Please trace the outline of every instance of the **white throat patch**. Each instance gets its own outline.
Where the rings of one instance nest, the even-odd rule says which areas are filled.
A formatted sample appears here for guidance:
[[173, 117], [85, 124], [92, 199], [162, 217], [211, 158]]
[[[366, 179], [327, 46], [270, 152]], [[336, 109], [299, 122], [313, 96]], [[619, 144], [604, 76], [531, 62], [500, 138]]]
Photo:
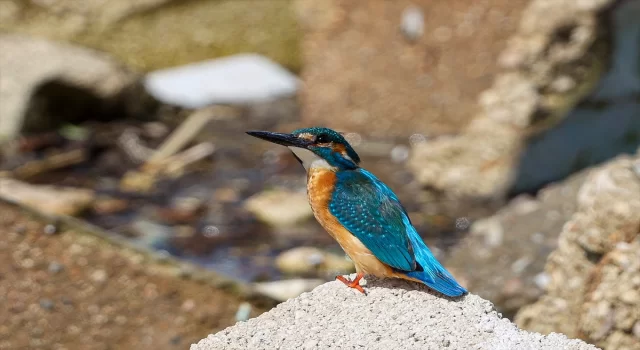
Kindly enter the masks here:
[[335, 169], [327, 161], [321, 158], [311, 151], [303, 148], [293, 147], [288, 147], [302, 162], [305, 169], [308, 171], [313, 168], [318, 168]]

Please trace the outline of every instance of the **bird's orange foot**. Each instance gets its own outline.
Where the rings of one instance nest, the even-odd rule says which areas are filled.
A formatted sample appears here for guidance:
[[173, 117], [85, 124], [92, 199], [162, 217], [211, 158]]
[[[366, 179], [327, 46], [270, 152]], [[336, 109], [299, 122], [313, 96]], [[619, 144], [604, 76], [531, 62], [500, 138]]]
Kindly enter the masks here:
[[344, 277], [340, 275], [335, 277], [337, 278], [336, 279], [342, 282], [347, 286], [351, 288], [355, 289], [366, 295], [365, 291], [359, 283], [360, 279], [364, 276], [364, 273], [358, 273], [354, 280], [352, 281], [351, 281]]

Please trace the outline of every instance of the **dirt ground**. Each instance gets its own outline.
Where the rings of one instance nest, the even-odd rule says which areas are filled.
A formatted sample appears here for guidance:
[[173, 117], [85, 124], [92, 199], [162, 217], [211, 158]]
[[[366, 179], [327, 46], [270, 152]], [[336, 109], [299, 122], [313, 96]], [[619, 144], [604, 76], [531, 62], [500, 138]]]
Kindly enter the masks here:
[[[8, 205], [0, 203], [0, 349], [185, 349], [202, 338], [235, 323], [235, 315], [242, 300], [203, 283], [155, 273], [134, 254], [125, 254], [116, 247], [96, 238], [71, 231], [52, 232], [51, 227]], [[255, 316], [265, 310], [254, 309], [250, 316]]]

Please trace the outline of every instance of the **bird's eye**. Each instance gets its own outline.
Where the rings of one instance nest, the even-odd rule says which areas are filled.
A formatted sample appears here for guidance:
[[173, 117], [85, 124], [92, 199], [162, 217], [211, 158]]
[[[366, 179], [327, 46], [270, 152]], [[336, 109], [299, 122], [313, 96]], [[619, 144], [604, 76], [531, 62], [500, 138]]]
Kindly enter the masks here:
[[324, 134], [320, 134], [316, 137], [315, 142], [318, 143], [330, 143], [328, 135]]

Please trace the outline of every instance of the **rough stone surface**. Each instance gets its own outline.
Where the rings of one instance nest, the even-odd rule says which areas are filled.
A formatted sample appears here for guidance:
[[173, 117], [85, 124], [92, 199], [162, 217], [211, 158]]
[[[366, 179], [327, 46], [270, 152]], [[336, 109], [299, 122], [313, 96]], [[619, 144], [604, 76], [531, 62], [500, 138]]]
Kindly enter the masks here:
[[604, 66], [609, 57], [608, 42], [605, 38], [607, 27], [598, 19], [612, 1], [562, 1], [532, 0], [522, 13], [517, 31], [509, 40], [498, 60], [502, 70], [496, 77], [492, 86], [480, 94], [478, 100], [480, 108], [460, 135], [455, 137], [416, 144], [408, 164], [419, 182], [428, 187], [462, 196], [495, 198], [503, 196], [510, 187], [516, 176], [518, 160], [528, 138], [557, 124], [578, 101], [592, 91], [604, 70]]
[[550, 276], [545, 295], [537, 302], [520, 310], [514, 319], [522, 328], [543, 333], [560, 332], [571, 337], [580, 337], [608, 349], [638, 349], [640, 338], [631, 331], [638, 320], [640, 304], [637, 291], [640, 278], [637, 255], [640, 229], [640, 157], [623, 156], [591, 172], [578, 194], [578, 210], [565, 225], [560, 235], [558, 248], [548, 258], [544, 271]]
[[602, 260], [596, 267], [588, 286], [587, 294], [581, 312], [583, 316], [580, 321], [580, 328], [587, 339], [607, 349], [640, 349], [640, 333], [638, 329], [640, 325], [640, 237], [638, 237], [630, 244], [622, 242], [616, 245], [615, 249], [605, 255]]
[[542, 295], [549, 278], [544, 272], [544, 266], [549, 255], [558, 245], [558, 238], [563, 226], [576, 211], [576, 196], [589, 171], [583, 171], [560, 183], [551, 185], [540, 191], [537, 197], [522, 195], [514, 199], [493, 216], [474, 222], [468, 235], [453, 249], [444, 264], [450, 268], [467, 288], [482, 297], [492, 301], [500, 312], [510, 316], [524, 306], [534, 302]]
[[327, 283], [282, 304], [261, 316], [235, 325], [208, 337], [191, 346], [191, 350], [228, 349], [342, 349], [365, 348], [396, 349], [550, 349], [597, 349], [579, 340], [571, 340], [560, 334], [542, 335], [519, 330], [514, 324], [497, 313], [490, 302], [472, 294], [453, 300], [432, 294], [426, 287], [398, 280], [380, 280], [368, 277], [367, 285], [368, 295], [363, 295], [336, 281]]
[[21, 35], [1, 34], [0, 39], [0, 101], [0, 139], [14, 136], [22, 129], [50, 127], [59, 120], [72, 122], [76, 119], [86, 119], [88, 115], [95, 120], [105, 116], [142, 115], [156, 107], [153, 100], [145, 97], [137, 74], [126, 69], [110, 57], [95, 51], [71, 45]]
[[302, 51], [304, 64], [302, 75], [305, 85], [302, 96], [303, 117], [306, 124], [325, 125], [344, 131], [360, 132], [374, 136], [408, 136], [415, 133], [435, 135], [457, 132], [469, 122], [475, 113], [477, 95], [490, 86], [494, 74], [498, 72], [497, 58], [510, 34], [516, 29], [521, 11], [530, 0], [493, 0], [469, 3], [463, 0], [404, 0], [388, 1], [296, 0], [301, 27], [304, 32]]
[[4, 0], [0, 2], [0, 29], [46, 37], [52, 39], [71, 42], [109, 52], [130, 66], [146, 71], [169, 67], [242, 52], [254, 52], [263, 54], [290, 68], [298, 69], [300, 64], [298, 45], [299, 36], [291, 0], [265, 1], [247, 1], [225, 0], [208, 1], [192, 0], [66, 0], [44, 1]]

